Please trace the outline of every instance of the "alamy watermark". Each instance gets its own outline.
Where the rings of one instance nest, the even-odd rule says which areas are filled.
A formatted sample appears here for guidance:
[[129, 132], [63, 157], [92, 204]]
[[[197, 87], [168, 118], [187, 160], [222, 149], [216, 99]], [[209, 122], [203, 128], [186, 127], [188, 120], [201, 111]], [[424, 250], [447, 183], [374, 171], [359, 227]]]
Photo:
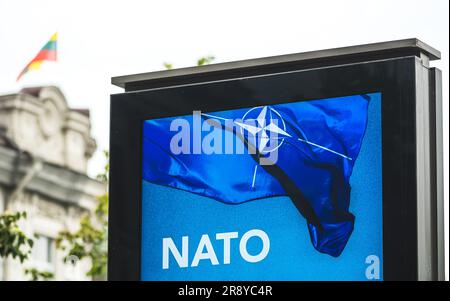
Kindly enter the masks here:
[[366, 279], [371, 280], [379, 280], [380, 278], [380, 260], [378, 256], [374, 255], [370, 255], [366, 257], [365, 262], [367, 265], [365, 272]]
[[[271, 108], [267, 107], [263, 107], [255, 118], [250, 118], [249, 114], [245, 114], [243, 118], [239, 119], [229, 119], [202, 113], [201, 111], [194, 111], [192, 115], [192, 122], [185, 118], [177, 118], [172, 121], [170, 125], [170, 131], [175, 133], [172, 137], [170, 143], [170, 151], [175, 155], [185, 154], [194, 155], [227, 155], [232, 154], [236, 155], [247, 154], [255, 155], [259, 160], [258, 164], [265, 165], [272, 165], [276, 163], [278, 159], [278, 150], [285, 138], [290, 137], [286, 132], [285, 124], [280, 115], [273, 112], [268, 112]], [[249, 110], [247, 113], [252, 113], [252, 110], [260, 108], [260, 107]], [[274, 115], [279, 118], [273, 118]]]

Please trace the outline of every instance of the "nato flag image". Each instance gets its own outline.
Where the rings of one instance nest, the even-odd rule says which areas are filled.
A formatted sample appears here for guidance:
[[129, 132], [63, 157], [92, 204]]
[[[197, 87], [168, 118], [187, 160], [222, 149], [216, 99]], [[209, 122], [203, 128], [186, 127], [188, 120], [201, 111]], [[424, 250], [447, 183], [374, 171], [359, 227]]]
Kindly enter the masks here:
[[[303, 148], [320, 155], [319, 159], [336, 165], [342, 177], [343, 192], [338, 205], [346, 210], [346, 222], [334, 220], [336, 215], [327, 211], [319, 214], [319, 220], [332, 229], [342, 228], [338, 235], [325, 227], [327, 235], [323, 240], [327, 243], [341, 239], [342, 243], [325, 245], [314, 234], [314, 226], [304, 218], [276, 180], [259, 167], [254, 170], [246, 165], [247, 161], [237, 164], [229, 163], [226, 168], [234, 168], [234, 178], [221, 168], [214, 169], [209, 166], [207, 171], [213, 174], [211, 180], [232, 178], [236, 181], [249, 181], [240, 185], [233, 184], [229, 187], [250, 187], [245, 191], [216, 191], [216, 186], [203, 187], [200, 180], [186, 181], [181, 173], [172, 179], [158, 164], [164, 161], [163, 152], [143, 147], [142, 211], [141, 280], [344, 280], [383, 280], [382, 209], [382, 169], [381, 92], [371, 94], [303, 101], [271, 106], [274, 112], [287, 123], [280, 131], [292, 138], [296, 125], [290, 126], [290, 119], [298, 108], [298, 118], [292, 120], [307, 120], [309, 116], [317, 116], [317, 108], [328, 114], [337, 114], [348, 119], [348, 135], [355, 137], [352, 145], [345, 145], [345, 133], [339, 132], [339, 123], [334, 119], [327, 120], [325, 135], [310, 135], [321, 125], [301, 125], [303, 130], [297, 140], [299, 144], [296, 149], [305, 156], [312, 157]], [[312, 202], [316, 212], [321, 212], [319, 206], [326, 197], [330, 187], [324, 185], [330, 182], [323, 174], [309, 168], [309, 164], [293, 163], [292, 156], [288, 159], [279, 158], [281, 167], [291, 168], [294, 181]], [[257, 262], [247, 262], [241, 255], [239, 248], [240, 239], [248, 230], [259, 229], [266, 233], [270, 241], [270, 248], [266, 258]], [[188, 267], [181, 267], [169, 250], [168, 266], [163, 269], [163, 238], [170, 238], [181, 255], [183, 235], [188, 237]], [[198, 265], [191, 266], [200, 240], [205, 233], [209, 236], [218, 264], [214, 264], [208, 259], [199, 260]], [[224, 263], [224, 240], [216, 240], [216, 233], [237, 232], [239, 237], [230, 241], [230, 263]], [[248, 254], [255, 255], [261, 251], [263, 243], [258, 237], [251, 237], [247, 243]], [[352, 116], [348, 112], [351, 105], [357, 103], [363, 98], [367, 100], [363, 113]], [[242, 116], [253, 108], [211, 113], [217, 116]], [[162, 119], [144, 121], [143, 138], [147, 137], [145, 124], [164, 124]], [[249, 164], [255, 164], [249, 154], [241, 155], [237, 161], [249, 156]], [[157, 163], [147, 164], [145, 158], [158, 159]], [[279, 147], [279, 157], [283, 155], [283, 147], [288, 148], [287, 144]], [[204, 185], [211, 183], [207, 178]], [[302, 174], [298, 179], [295, 174]], [[195, 175], [195, 169], [190, 175]]]

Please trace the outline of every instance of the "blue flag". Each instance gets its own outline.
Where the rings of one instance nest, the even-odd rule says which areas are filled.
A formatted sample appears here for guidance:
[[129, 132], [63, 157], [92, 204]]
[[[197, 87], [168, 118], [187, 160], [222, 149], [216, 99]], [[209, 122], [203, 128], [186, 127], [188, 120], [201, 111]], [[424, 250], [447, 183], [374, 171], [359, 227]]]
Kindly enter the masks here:
[[360, 150], [367, 123], [369, 94], [337, 98], [297, 102], [209, 113], [196, 112], [192, 115], [148, 120], [143, 123], [143, 180], [153, 183], [173, 187], [204, 196], [229, 204], [236, 204], [276, 196], [287, 196], [291, 198], [301, 214], [305, 217], [313, 246], [320, 252], [336, 257], [341, 254], [353, 230], [354, 216], [349, 212], [350, 194], [350, 178], [354, 164]]

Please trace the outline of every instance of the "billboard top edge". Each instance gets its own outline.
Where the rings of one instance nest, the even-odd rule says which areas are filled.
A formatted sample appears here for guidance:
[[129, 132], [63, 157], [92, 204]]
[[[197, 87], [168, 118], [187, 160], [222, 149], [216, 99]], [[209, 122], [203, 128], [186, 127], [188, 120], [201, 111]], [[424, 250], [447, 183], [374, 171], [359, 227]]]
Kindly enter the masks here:
[[206, 77], [216, 76], [220, 79], [233, 77], [238, 72], [244, 72], [245, 75], [250, 75], [261, 74], [279, 68], [287, 69], [291, 68], [300, 69], [314, 67], [322, 67], [331, 66], [344, 63], [355, 63], [380, 59], [381, 58], [391, 58], [412, 55], [420, 56], [421, 54], [427, 56], [429, 60], [437, 60], [441, 58], [441, 54], [438, 50], [415, 38], [407, 39], [376, 43], [330, 49], [283, 55], [260, 58], [192, 67], [112, 77], [111, 83], [128, 91], [133, 91], [150, 88], [169, 86], [176, 82], [181, 80], [185, 83], [200, 82]]

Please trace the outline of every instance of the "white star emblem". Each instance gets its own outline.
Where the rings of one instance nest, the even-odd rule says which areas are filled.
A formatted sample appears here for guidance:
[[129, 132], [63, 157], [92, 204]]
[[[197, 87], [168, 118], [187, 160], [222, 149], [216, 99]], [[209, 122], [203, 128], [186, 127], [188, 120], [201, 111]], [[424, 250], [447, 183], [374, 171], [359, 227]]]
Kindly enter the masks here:
[[259, 143], [258, 148], [261, 153], [268, 152], [268, 144], [271, 138], [270, 134], [274, 133], [278, 136], [291, 137], [284, 129], [280, 128], [272, 117], [272, 115], [269, 110], [273, 110], [265, 106], [264, 106], [256, 119], [246, 119], [249, 120], [256, 120], [256, 126], [252, 125], [242, 122], [234, 122], [239, 126], [247, 131], [254, 136], [259, 135]]

